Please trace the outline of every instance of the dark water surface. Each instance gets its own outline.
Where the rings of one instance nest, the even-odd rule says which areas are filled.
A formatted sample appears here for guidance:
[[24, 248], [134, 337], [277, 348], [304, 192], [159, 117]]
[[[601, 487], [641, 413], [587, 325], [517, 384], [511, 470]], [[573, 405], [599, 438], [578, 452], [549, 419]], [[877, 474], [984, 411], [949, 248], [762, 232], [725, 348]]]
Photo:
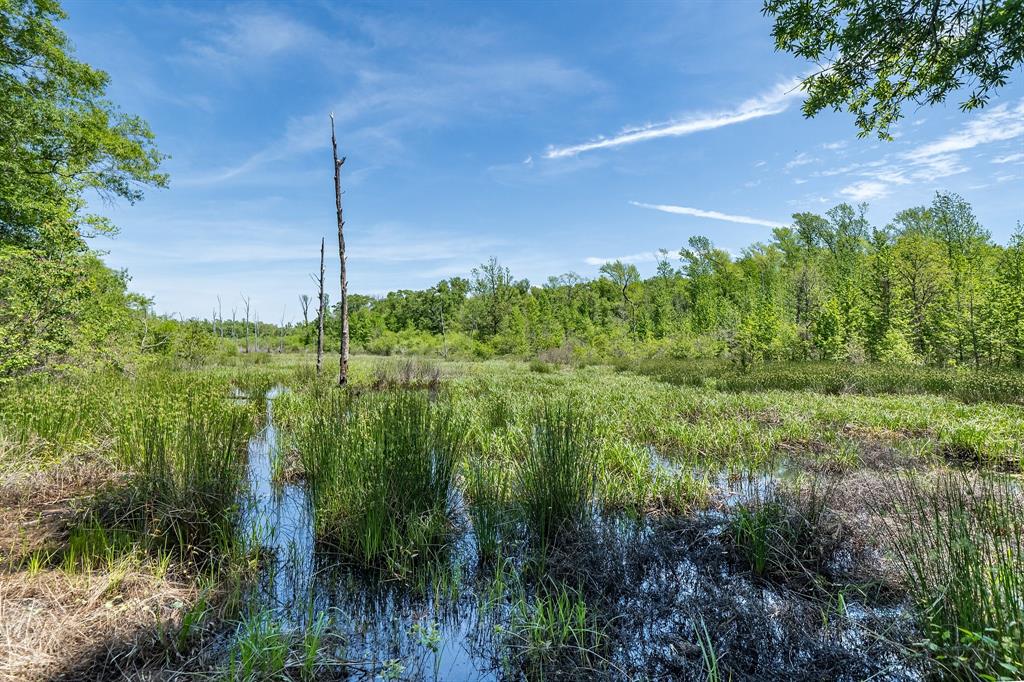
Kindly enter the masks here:
[[[589, 536], [552, 558], [548, 570], [562, 582], [577, 584], [606, 625], [607, 640], [594, 660], [547, 666], [543, 679], [675, 680], [708, 679], [697, 633], [706, 628], [718, 648], [717, 655], [735, 671], [734, 679], [919, 679], [917, 671], [901, 662], [900, 649], [890, 641], [907, 628], [907, 616], [899, 606], [867, 605], [850, 594], [842, 608], [826, 611], [819, 602], [777, 586], [752, 581], [729, 563], [720, 543], [727, 517], [721, 509], [768, 490], [779, 471], [733, 485], [724, 474], [713, 479], [720, 492], [720, 507], [687, 520], [639, 519], [625, 515], [597, 515]], [[457, 538], [446, 562], [409, 581], [390, 580], [348, 569], [315, 543], [313, 508], [301, 484], [273, 480], [280, 444], [272, 412], [276, 389], [267, 394], [266, 425], [249, 443], [249, 492], [244, 507], [244, 531], [249, 542], [260, 549], [265, 567], [251, 600], [287, 630], [300, 633], [320, 619], [335, 636], [332, 655], [349, 662], [361, 678], [465, 681], [539, 679], [536, 668], [524, 666], [510, 629], [516, 605], [495, 566], [478, 563], [471, 524], [460, 499], [452, 500]], [[509, 547], [509, 571], [515, 574], [524, 562], [522, 549]], [[677, 466], [651, 449], [652, 468]], [[520, 590], [530, 598], [537, 583]]]

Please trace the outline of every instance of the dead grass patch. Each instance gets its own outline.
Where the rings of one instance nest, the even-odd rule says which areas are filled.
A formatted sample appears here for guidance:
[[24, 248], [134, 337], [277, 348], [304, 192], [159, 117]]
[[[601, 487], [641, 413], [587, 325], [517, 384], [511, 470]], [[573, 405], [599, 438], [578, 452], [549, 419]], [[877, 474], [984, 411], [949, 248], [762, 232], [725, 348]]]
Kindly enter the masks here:
[[140, 570], [86, 573], [70, 575], [58, 570], [45, 570], [31, 576], [26, 572], [5, 576], [0, 585], [0, 681], [19, 681], [88, 678], [102, 669], [127, 678], [139, 665], [138, 654], [159, 640], [161, 633], [175, 632], [186, 609], [197, 597], [196, 587], [176, 582]]

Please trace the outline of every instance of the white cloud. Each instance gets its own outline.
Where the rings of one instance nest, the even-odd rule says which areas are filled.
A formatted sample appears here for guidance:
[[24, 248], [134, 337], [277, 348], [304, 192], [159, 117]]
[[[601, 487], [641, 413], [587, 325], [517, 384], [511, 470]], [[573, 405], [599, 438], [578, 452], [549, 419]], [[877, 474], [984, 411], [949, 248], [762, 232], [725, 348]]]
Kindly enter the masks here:
[[324, 38], [320, 32], [313, 28], [282, 14], [262, 11], [251, 12], [238, 11], [231, 13], [229, 21], [212, 33], [203, 41], [194, 40], [185, 42], [183, 60], [205, 68], [225, 68], [267, 58], [292, 50], [305, 50], [316, 44], [321, 44]]
[[769, 227], [786, 227], [788, 224], [745, 216], [728, 214], [712, 210], [707, 210], [681, 206], [652, 204], [631, 201], [631, 205], [673, 214], [686, 215], [743, 224], [759, 225]]
[[822, 144], [822, 148], [828, 150], [837, 150], [844, 149], [848, 143], [844, 140], [828, 143]]
[[1002, 156], [992, 159], [992, 163], [999, 164], [1012, 163], [1024, 161], [1024, 152], [1020, 153], [1015, 153]]
[[886, 183], [875, 181], [860, 181], [839, 189], [839, 194], [847, 198], [857, 202], [865, 201], [886, 196], [890, 193], [889, 187]]
[[[854, 201], [866, 201], [888, 196], [895, 186], [919, 183], [932, 183], [943, 178], [964, 173], [970, 170], [961, 157], [961, 153], [982, 145], [1016, 138], [1024, 135], [1024, 99], [1013, 106], [1002, 104], [983, 112], [953, 132], [901, 154], [887, 155], [881, 159], [866, 163], [855, 163], [843, 167], [821, 171], [819, 176], [848, 175], [863, 178], [839, 189], [839, 194]], [[1010, 163], [1019, 159], [1024, 160], [1024, 154], [1010, 154], [992, 159], [992, 163]]]
[[602, 137], [589, 142], [561, 147], [551, 146], [545, 153], [545, 158], [563, 158], [594, 150], [611, 148], [666, 137], [677, 137], [719, 128], [781, 113], [787, 109], [791, 100], [804, 94], [797, 88], [799, 81], [795, 79], [778, 84], [767, 93], [743, 102], [737, 108], [706, 114], [694, 114], [682, 119], [627, 129], [611, 137]]
[[803, 152], [801, 152], [793, 159], [785, 165], [785, 169], [788, 170], [798, 167], [815, 163], [821, 160], [811, 156]]
[[1024, 134], [1024, 100], [1021, 100], [1014, 108], [1005, 103], [992, 107], [965, 124], [960, 130], [931, 143], [918, 147], [906, 155], [909, 160], [922, 162], [928, 159], [970, 149], [982, 144], [1012, 139]]
[[609, 262], [620, 261], [626, 264], [632, 264], [648, 262], [653, 262], [658, 259], [658, 255], [653, 252], [644, 252], [635, 254], [608, 258], [596, 257], [588, 257], [584, 259], [588, 265], [599, 266]]
[[[360, 69], [353, 74], [355, 81], [334, 108], [341, 151], [374, 159], [377, 165], [404, 162], [407, 156], [402, 140], [409, 134], [449, 125], [455, 120], [472, 116], [500, 116], [505, 110], [533, 108], [554, 97], [576, 95], [601, 89], [604, 85], [586, 72], [549, 57], [513, 56], [495, 59], [483, 56], [468, 63], [440, 63], [421, 60], [421, 70], [395, 71]], [[233, 165], [187, 179], [186, 185], [209, 185], [237, 179], [258, 169], [326, 147], [329, 142], [326, 107], [319, 112], [293, 117], [287, 122], [283, 135]], [[531, 157], [522, 164], [528, 167], [536, 160]]]

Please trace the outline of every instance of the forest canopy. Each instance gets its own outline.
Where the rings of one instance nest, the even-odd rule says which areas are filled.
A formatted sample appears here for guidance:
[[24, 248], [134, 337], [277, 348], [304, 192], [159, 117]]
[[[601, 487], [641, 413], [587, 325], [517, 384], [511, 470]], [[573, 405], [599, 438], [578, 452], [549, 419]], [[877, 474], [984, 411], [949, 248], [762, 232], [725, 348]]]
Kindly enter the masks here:
[[[740, 364], [814, 359], [967, 366], [1024, 366], [1024, 234], [1018, 229], [1005, 246], [994, 243], [965, 200], [955, 194], [938, 193], [930, 205], [902, 210], [884, 227], [870, 224], [865, 206], [838, 205], [825, 214], [795, 213], [791, 226], [775, 229], [770, 240], [750, 245], [735, 257], [703, 236], [695, 236], [676, 252], [660, 250], [655, 275], [643, 279], [636, 265], [615, 260], [603, 266], [597, 279], [588, 280], [573, 272], [557, 276], [538, 286], [517, 278], [494, 259], [473, 270], [469, 278], [451, 278], [425, 290], [399, 290], [380, 298], [350, 296], [352, 340], [358, 348], [375, 353], [446, 353], [485, 357], [497, 354], [529, 355], [554, 351], [602, 360], [625, 355], [669, 355], [682, 358], [729, 358]], [[291, 331], [293, 345], [307, 345], [315, 339], [315, 320]], [[336, 312], [327, 325], [329, 335], [338, 335]]]

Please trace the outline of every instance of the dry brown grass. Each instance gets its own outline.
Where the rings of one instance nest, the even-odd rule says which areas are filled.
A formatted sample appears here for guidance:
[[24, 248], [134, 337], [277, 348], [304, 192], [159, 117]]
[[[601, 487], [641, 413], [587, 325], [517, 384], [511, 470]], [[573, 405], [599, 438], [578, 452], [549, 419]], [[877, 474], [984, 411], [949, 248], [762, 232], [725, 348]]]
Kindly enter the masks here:
[[70, 528], [87, 500], [116, 481], [121, 475], [103, 457], [84, 455], [74, 459], [49, 466], [30, 466], [24, 463], [17, 465], [7, 461], [0, 471], [0, 570], [14, 571], [29, 554], [65, 541]]
[[[132, 556], [105, 569], [75, 574], [46, 566], [46, 560], [30, 569], [29, 557], [36, 552], [44, 556], [65, 544], [69, 533], [89, 498], [115, 481], [119, 474], [101, 458], [88, 456], [46, 467], [5, 467], [0, 482], [0, 682], [32, 680], [126, 678], [161, 676], [157, 671], [164, 657], [160, 647], [154, 646], [162, 633], [175, 632], [183, 614], [198, 596], [194, 583], [171, 580], [149, 558]], [[142, 674], [142, 667], [150, 667], [150, 674]]]
[[4, 575], [0, 587], [0, 680], [96, 679], [111, 676], [126, 678], [155, 662], [146, 652], [156, 643], [160, 632], [174, 632], [184, 611], [198, 596], [193, 586], [159, 577], [143, 569], [70, 575], [58, 570], [44, 570], [31, 577], [27, 572]]

